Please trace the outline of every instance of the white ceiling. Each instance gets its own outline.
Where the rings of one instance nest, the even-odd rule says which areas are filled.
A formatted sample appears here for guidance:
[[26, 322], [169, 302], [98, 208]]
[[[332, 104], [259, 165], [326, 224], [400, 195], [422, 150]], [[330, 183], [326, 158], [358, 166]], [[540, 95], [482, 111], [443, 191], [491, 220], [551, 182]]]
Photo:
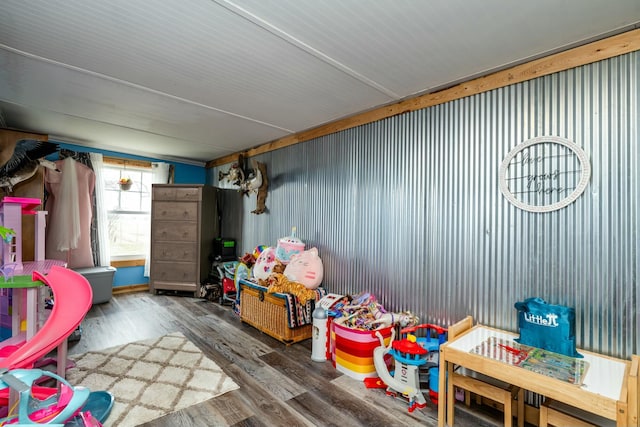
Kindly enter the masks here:
[[1, 0], [0, 5], [0, 126], [49, 134], [51, 139], [97, 148], [199, 164], [367, 110], [441, 88], [506, 67], [640, 26], [640, 0], [251, 0]]

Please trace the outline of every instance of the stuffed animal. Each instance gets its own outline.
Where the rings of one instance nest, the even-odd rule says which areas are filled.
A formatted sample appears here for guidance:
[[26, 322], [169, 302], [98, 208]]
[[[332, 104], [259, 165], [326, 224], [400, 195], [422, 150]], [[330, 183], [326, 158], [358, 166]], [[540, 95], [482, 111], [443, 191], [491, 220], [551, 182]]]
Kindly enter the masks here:
[[250, 268], [255, 264], [256, 260], [256, 259], [253, 254], [246, 252], [243, 256], [239, 258], [239, 261], [243, 263], [248, 267]]
[[252, 253], [254, 259], [257, 259], [264, 249], [265, 249], [269, 246], [263, 245], [259, 245], [255, 247]]
[[297, 282], [291, 281], [282, 273], [272, 273], [266, 281], [266, 283], [260, 282], [262, 286], [268, 285], [267, 293], [289, 293], [295, 295], [302, 304], [304, 304], [309, 300], [315, 300], [316, 296], [316, 291], [308, 289], [302, 284]]
[[412, 326], [417, 325], [419, 318], [408, 311], [397, 313], [389, 312], [379, 313], [375, 319], [367, 323], [374, 329], [381, 326], [386, 327], [393, 325], [398, 325], [401, 327]]
[[258, 284], [264, 287], [268, 287], [276, 281], [281, 279], [273, 276], [279, 275], [283, 275], [285, 267], [280, 261], [276, 259], [274, 264], [271, 269], [271, 273], [269, 275], [266, 279], [261, 279], [263, 278], [258, 279]]
[[272, 269], [272, 274], [278, 273], [279, 274], [283, 274], [285, 269], [285, 265], [283, 263], [276, 259], [275, 264]]
[[266, 247], [260, 254], [257, 259], [253, 268], [253, 277], [259, 279], [266, 280], [272, 272], [273, 269], [276, 264], [275, 247]]
[[296, 233], [297, 227], [293, 226], [290, 236], [283, 237], [278, 240], [276, 248], [276, 257], [285, 264], [289, 263], [292, 255], [301, 253], [305, 248], [305, 243], [296, 237]]
[[323, 277], [323, 266], [322, 261], [319, 256], [317, 248], [313, 247], [313, 248], [291, 256], [290, 261], [284, 270], [284, 274], [289, 280], [301, 283], [308, 289], [314, 290], [321, 284]]

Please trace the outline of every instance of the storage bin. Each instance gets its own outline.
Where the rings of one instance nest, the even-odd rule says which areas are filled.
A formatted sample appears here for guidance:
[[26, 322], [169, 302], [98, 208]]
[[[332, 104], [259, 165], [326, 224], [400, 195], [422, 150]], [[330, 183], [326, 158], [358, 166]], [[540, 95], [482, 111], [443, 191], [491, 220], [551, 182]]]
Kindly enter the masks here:
[[[359, 380], [370, 378], [378, 377], [373, 358], [373, 350], [381, 345], [380, 341], [376, 334], [378, 331], [382, 336], [386, 347], [389, 343], [393, 326], [385, 327], [370, 331], [351, 328], [343, 324], [344, 318], [339, 318], [331, 322], [331, 336], [330, 345], [333, 364], [337, 370], [352, 378]], [[390, 355], [385, 356], [385, 363], [390, 364]]]
[[240, 316], [242, 321], [286, 344], [291, 344], [311, 338], [312, 330], [312, 323], [302, 326], [290, 328], [288, 323], [285, 296], [281, 294], [271, 294], [267, 293], [267, 288], [241, 280], [239, 282], [241, 292], [240, 301]]
[[116, 269], [110, 266], [98, 266], [100, 267], [77, 268], [73, 270], [86, 278], [91, 286], [93, 294], [92, 304], [98, 304], [107, 302], [112, 298], [113, 280]]

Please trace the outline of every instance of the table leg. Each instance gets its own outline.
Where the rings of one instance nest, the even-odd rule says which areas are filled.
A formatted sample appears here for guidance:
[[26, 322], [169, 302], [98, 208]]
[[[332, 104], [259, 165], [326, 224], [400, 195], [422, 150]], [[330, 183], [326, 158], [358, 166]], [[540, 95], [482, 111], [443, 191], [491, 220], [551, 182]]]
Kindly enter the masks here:
[[517, 402], [517, 419], [518, 427], [524, 427], [525, 425], [525, 418], [526, 418], [524, 398], [524, 389], [520, 388], [518, 391], [517, 396], [518, 401]]
[[446, 399], [448, 394], [446, 389], [447, 385], [446, 376], [446, 361], [443, 359], [441, 351], [440, 356], [438, 385], [438, 427], [445, 427], [446, 419], [445, 420], [446, 408]]
[[446, 424], [453, 427], [454, 421], [454, 412], [455, 394], [453, 382], [453, 364], [448, 362], [447, 366], [447, 370], [446, 374], [448, 378], [447, 385], [447, 399], [446, 403], [447, 405], [447, 413]]

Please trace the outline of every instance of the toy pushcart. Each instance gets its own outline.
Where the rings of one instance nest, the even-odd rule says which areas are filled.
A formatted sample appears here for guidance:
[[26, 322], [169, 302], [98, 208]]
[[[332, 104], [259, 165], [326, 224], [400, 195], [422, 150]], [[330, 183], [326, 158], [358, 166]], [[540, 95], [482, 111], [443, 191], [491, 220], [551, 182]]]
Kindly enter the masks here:
[[230, 261], [226, 262], [217, 263], [216, 267], [222, 289], [221, 295], [219, 301], [220, 304], [224, 304], [225, 301], [234, 304], [237, 300], [237, 290], [234, 279], [235, 277], [236, 269], [239, 263], [238, 261]]

